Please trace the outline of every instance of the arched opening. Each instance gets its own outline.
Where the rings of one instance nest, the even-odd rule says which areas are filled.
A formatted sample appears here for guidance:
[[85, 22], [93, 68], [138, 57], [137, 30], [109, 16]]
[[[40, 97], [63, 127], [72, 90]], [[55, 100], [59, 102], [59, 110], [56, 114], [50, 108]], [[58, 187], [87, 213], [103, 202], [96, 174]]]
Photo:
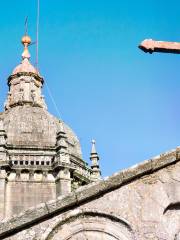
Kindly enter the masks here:
[[180, 202], [175, 202], [170, 204], [165, 208], [164, 212], [163, 221], [163, 226], [168, 235], [168, 239], [172, 238], [174, 240], [180, 240]]

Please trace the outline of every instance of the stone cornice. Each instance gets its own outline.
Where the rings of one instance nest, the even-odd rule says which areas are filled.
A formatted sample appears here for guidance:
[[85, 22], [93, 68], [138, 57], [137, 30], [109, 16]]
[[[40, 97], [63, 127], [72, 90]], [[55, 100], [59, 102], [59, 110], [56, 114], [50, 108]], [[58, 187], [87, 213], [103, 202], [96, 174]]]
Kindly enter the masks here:
[[29, 72], [20, 72], [16, 74], [14, 74], [9, 76], [8, 81], [8, 85], [9, 85], [11, 80], [15, 78], [17, 78], [23, 76], [31, 76], [35, 78], [37, 80], [41, 82], [42, 82], [43, 85], [44, 79], [42, 77], [37, 74]]

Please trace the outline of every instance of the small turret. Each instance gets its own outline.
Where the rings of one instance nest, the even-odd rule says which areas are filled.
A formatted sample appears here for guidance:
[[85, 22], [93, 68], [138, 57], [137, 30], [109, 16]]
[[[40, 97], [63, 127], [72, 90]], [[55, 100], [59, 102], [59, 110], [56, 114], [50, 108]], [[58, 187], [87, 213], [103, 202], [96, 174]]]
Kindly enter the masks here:
[[97, 181], [97, 180], [101, 179], [101, 173], [99, 165], [99, 156], [96, 150], [96, 144], [95, 140], [92, 140], [92, 148], [90, 156], [90, 160], [92, 161], [92, 165], [91, 166], [92, 172], [91, 177], [93, 181]]
[[4, 105], [5, 109], [6, 110], [18, 106], [29, 105], [35, 107], [40, 107], [46, 109], [47, 109], [46, 103], [45, 103], [43, 95], [41, 93], [42, 86], [44, 81], [37, 69], [30, 62], [30, 58], [31, 56], [29, 52], [28, 47], [31, 43], [31, 38], [26, 34], [27, 35], [23, 36], [21, 42], [24, 46], [24, 50], [22, 54], [22, 59], [21, 63], [17, 66], [15, 68], [12, 73], [8, 79], [8, 83], [9, 89], [8, 95]]

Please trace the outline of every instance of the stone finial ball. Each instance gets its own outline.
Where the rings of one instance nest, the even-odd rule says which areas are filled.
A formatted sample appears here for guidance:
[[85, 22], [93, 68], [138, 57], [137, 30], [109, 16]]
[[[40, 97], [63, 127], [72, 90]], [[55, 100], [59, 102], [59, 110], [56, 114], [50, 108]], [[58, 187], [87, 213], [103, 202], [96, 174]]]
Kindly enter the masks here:
[[28, 35], [24, 35], [26, 36], [23, 36], [21, 41], [23, 45], [24, 44], [30, 44], [31, 43], [31, 39]]

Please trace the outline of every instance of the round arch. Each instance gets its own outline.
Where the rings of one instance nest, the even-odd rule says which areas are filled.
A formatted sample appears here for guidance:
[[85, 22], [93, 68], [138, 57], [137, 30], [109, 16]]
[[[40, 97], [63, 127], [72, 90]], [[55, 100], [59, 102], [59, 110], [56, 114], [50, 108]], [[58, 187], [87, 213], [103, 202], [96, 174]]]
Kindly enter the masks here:
[[41, 240], [80, 240], [78, 239], [85, 240], [97, 239], [112, 240], [136, 240], [134, 232], [130, 226], [128, 222], [123, 219], [113, 215], [95, 211], [75, 210], [70, 213], [60, 217], [60, 219], [57, 219], [55, 223], [48, 228], [41, 238]]

